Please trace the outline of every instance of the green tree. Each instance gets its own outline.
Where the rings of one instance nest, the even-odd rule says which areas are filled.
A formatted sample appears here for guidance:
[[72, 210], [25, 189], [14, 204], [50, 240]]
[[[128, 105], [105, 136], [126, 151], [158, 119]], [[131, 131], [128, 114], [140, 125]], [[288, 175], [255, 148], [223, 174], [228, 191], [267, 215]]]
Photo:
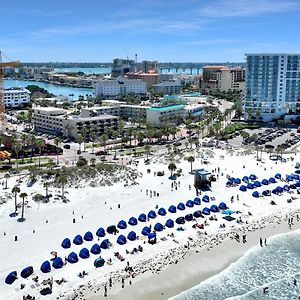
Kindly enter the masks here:
[[149, 155], [151, 152], [151, 146], [149, 145], [145, 145], [144, 150], [145, 148], [146, 160], [148, 160]]
[[25, 149], [28, 136], [26, 134], [22, 134], [21, 138], [22, 146], [22, 163], [24, 163], [25, 153]]
[[67, 181], [67, 179], [66, 175], [62, 174], [61, 174], [58, 179], [58, 181], [61, 185], [61, 195], [63, 199], [64, 197], [64, 188]]
[[195, 160], [194, 156], [189, 156], [188, 158], [187, 156], [187, 160], [191, 165], [191, 174], [193, 170], [192, 166], [193, 164], [193, 163]]
[[58, 153], [59, 147], [60, 142], [61, 144], [61, 140], [59, 138], [55, 138], [54, 141], [54, 143], [56, 147], [56, 164], [57, 166], [59, 162], [58, 157], [59, 151]]
[[37, 140], [36, 142], [39, 149], [39, 157], [38, 164], [40, 168], [40, 163], [43, 149], [45, 145], [45, 141], [42, 139], [37, 139]]
[[173, 173], [177, 168], [177, 167], [174, 163], [170, 163], [168, 166], [168, 169], [171, 173], [171, 177], [170, 175], [171, 179], [173, 177]]
[[24, 212], [25, 202], [25, 198], [29, 197], [28, 196], [27, 194], [23, 192], [23, 193], [20, 194], [20, 198], [22, 199], [22, 208], [21, 219], [19, 220], [23, 221], [25, 220], [24, 217]]
[[78, 136], [78, 141], [79, 149], [78, 149], [81, 153], [81, 144], [83, 143], [84, 139], [82, 135], [80, 133]]
[[20, 193], [20, 188], [18, 186], [14, 186], [12, 190], [13, 195], [14, 193], [15, 201], [15, 214], [17, 211], [17, 194]]
[[90, 161], [91, 166], [95, 166], [96, 160], [95, 158], [91, 158]]
[[10, 174], [8, 173], [7, 172], [4, 176], [5, 180], [5, 189], [8, 189], [8, 184], [7, 186], [8, 182], [9, 177], [10, 179]]

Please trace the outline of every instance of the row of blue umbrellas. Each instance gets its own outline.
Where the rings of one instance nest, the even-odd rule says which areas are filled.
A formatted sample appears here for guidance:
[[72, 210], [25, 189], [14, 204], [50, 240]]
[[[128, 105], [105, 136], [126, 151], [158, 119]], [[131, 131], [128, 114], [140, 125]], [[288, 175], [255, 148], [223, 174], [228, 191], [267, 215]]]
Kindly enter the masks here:
[[[272, 191], [273, 194], [281, 194], [281, 193], [290, 191], [291, 189], [295, 189], [300, 187], [300, 181], [297, 181], [295, 184], [287, 185], [282, 186], [284, 187], [278, 186], [274, 189]], [[262, 195], [266, 196], [270, 195], [271, 191], [269, 190], [264, 190], [262, 193]], [[258, 198], [260, 195], [258, 191], [254, 191], [252, 194], [253, 197]]]
[[[86, 259], [90, 257], [90, 253], [97, 255], [101, 253], [101, 249], [107, 249], [110, 243], [108, 239], [104, 239], [100, 244], [94, 244], [89, 251], [85, 246], [80, 251], [78, 256], [75, 252], [72, 252], [68, 255], [67, 260], [71, 264], [79, 262], [79, 257], [82, 259]], [[219, 212], [220, 208], [221, 210], [227, 209], [227, 205], [223, 201], [218, 206], [213, 204], [210, 208], [206, 207], [202, 210], [198, 210], [193, 213], [188, 214], [183, 217], [179, 217], [174, 221], [178, 224], [183, 224], [187, 221], [192, 221], [194, 217], [197, 218], [201, 217], [203, 215], [208, 215], [212, 212]], [[132, 231], [128, 233], [127, 238], [123, 235], [119, 235], [116, 242], [120, 245], [123, 245], [127, 243], [127, 239], [131, 241], [135, 241], [137, 237], [136, 232]], [[56, 257], [52, 262], [52, 267], [55, 269], [59, 269], [63, 267], [64, 263], [61, 257]], [[147, 236], [149, 240], [155, 238], [156, 235], [149, 227], [145, 226], [141, 233]], [[51, 263], [47, 260], [42, 263], [40, 269], [43, 273], [47, 273], [51, 272]], [[12, 284], [17, 278], [17, 272], [13, 271], [6, 277], [5, 282], [8, 284]], [[30, 266], [25, 268], [21, 273], [21, 277], [26, 278], [30, 276], [33, 272], [33, 267]], [[164, 230], [164, 226], [159, 222], [154, 225], [154, 231], [159, 232]], [[173, 228], [175, 224], [172, 219], [168, 219], [165, 224], [165, 227], [169, 228]], [[101, 257], [95, 260], [94, 264], [96, 267], [104, 264], [104, 261]], [[92, 240], [93, 236], [91, 232], [87, 232], [84, 237], [85, 240]], [[82, 243], [82, 237], [78, 235], [74, 239], [74, 244]], [[68, 238], [63, 241], [64, 247], [71, 246], [71, 242]]]
[[[138, 219], [132, 216], [128, 221], [128, 225], [135, 226], [139, 222], [147, 222], [147, 217], [150, 219], [156, 219], [157, 215], [164, 216], [168, 213], [164, 207], [159, 208], [157, 214], [154, 210], [150, 210], [147, 215], [143, 213], [139, 215]], [[178, 210], [182, 211], [186, 209], [186, 207], [192, 208], [196, 205], [201, 205], [201, 199], [197, 197], [193, 200], [188, 200], [185, 204], [181, 202], [176, 206], [172, 205], [168, 208], [168, 212], [172, 213], [176, 213]], [[106, 232], [110, 233], [116, 232], [116, 227], [120, 229], [127, 229], [127, 224], [125, 220], [121, 220], [116, 226], [112, 225], [108, 227], [105, 232], [105, 228], [100, 227], [95, 234], [99, 237], [104, 237], [106, 234]], [[92, 241], [94, 237], [92, 232], [88, 231], [83, 237], [80, 235], [76, 235], [73, 240], [74, 245], [81, 245], [85, 241]], [[69, 238], [65, 238], [62, 242], [61, 246], [64, 248], [71, 248], [71, 241]], [[210, 197], [207, 195], [202, 196], [202, 201], [207, 203], [210, 201]]]

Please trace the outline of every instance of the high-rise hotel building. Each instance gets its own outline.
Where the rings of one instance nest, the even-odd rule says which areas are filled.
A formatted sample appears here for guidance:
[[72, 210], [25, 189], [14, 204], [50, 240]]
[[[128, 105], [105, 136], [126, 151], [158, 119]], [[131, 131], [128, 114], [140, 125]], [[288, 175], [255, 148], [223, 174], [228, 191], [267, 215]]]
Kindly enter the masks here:
[[263, 53], [261, 54], [246, 54], [246, 78], [243, 104], [246, 118], [251, 119], [255, 119], [259, 118], [268, 121], [281, 116], [287, 113], [292, 114], [300, 114], [300, 54], [271, 54]]

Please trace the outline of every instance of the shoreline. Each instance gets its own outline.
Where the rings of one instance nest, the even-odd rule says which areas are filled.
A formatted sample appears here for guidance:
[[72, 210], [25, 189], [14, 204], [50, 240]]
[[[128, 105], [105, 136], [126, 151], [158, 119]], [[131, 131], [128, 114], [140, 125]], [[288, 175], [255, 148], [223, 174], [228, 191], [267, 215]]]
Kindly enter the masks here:
[[[222, 241], [215, 240], [207, 246], [200, 248], [196, 246], [188, 251], [182, 258], [178, 258], [178, 262], [166, 266], [156, 273], [152, 273], [148, 272], [131, 280], [132, 284], [130, 286], [127, 279], [123, 289], [120, 283], [114, 284], [112, 288], [108, 288], [108, 296], [104, 298], [102, 286], [96, 293], [89, 290], [81, 291], [83, 298], [79, 297], [79, 299], [96, 300], [104, 299], [119, 300], [135, 299], [158, 300], [168, 299], [177, 295], [187, 290], [216, 275], [238, 260], [254, 247], [259, 247], [259, 238], [268, 239], [277, 235], [291, 232], [300, 229], [300, 222], [294, 220], [294, 226], [290, 229], [283, 215], [279, 216], [271, 216], [265, 219], [273, 218], [272, 223], [266, 223], [269, 221], [262, 220], [257, 222], [258, 227], [247, 231], [242, 228], [238, 230], [232, 230], [240, 234], [247, 234], [247, 243], [238, 242], [234, 239], [230, 237], [231, 233], [228, 233], [227, 237]], [[296, 215], [300, 210], [294, 210], [290, 216]], [[254, 224], [248, 224], [249, 228]]]

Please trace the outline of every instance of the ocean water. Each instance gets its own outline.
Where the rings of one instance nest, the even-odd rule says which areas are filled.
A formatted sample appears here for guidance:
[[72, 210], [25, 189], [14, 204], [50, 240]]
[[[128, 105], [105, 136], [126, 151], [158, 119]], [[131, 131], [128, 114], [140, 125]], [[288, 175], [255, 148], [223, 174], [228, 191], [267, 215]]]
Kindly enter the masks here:
[[[267, 247], [255, 247], [249, 250], [244, 256], [220, 273], [204, 281], [200, 284], [170, 299], [173, 300], [257, 300], [262, 299], [271, 300], [288, 300], [299, 299], [300, 293], [300, 230], [286, 234], [279, 235], [269, 239]], [[264, 294], [263, 287], [268, 287], [268, 293]], [[293, 283], [296, 278], [296, 285]]]
[[94, 89], [92, 88], [81, 88], [73, 87], [58, 85], [54, 85], [54, 84], [37, 81], [15, 80], [4, 80], [4, 88], [17, 87], [25, 87], [29, 85], [36, 85], [47, 90], [57, 96], [62, 95], [67, 97], [71, 94], [75, 95], [73, 97], [74, 99], [78, 99], [79, 95], [86, 96], [86, 94], [90, 95], [94, 93]]
[[84, 68], [78, 68], [72, 67], [70, 68], [55, 68], [55, 71], [58, 72], [74, 72], [74, 73], [78, 72], [82, 72], [88, 75], [93, 74], [106, 74], [110, 73], [112, 68], [108, 67], [102, 67]]

